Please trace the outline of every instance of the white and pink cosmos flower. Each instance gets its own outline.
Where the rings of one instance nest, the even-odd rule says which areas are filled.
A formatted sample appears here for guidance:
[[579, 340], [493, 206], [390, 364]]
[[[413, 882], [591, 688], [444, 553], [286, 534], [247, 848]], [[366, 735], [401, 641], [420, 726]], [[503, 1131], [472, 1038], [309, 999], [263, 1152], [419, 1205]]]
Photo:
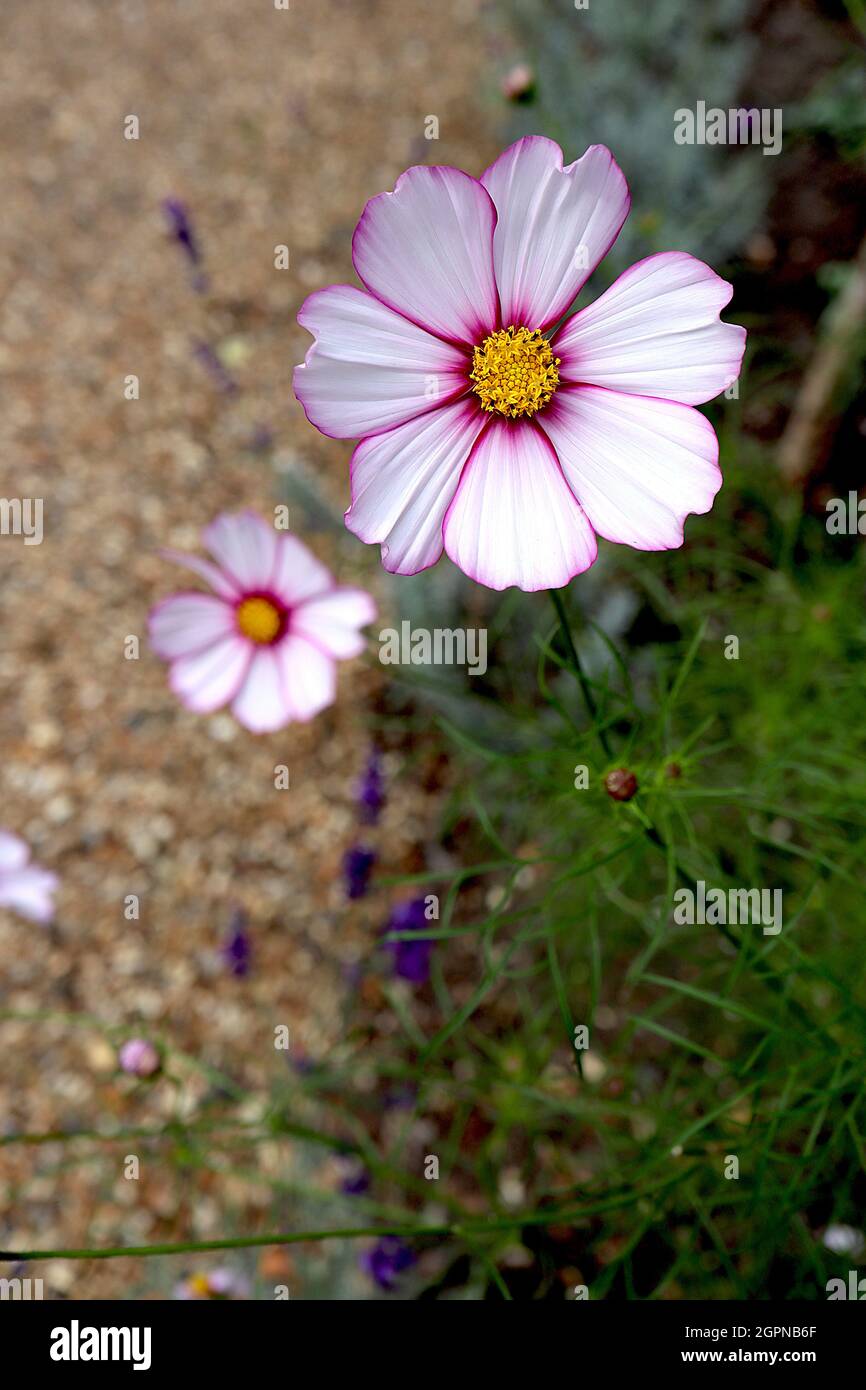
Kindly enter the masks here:
[[338, 587], [328, 569], [293, 535], [278, 531], [254, 512], [219, 516], [202, 534], [213, 561], [169, 550], [164, 554], [204, 579], [214, 593], [179, 592], [157, 604], [149, 616], [150, 641], [157, 655], [170, 664], [170, 686], [188, 709], [210, 714], [228, 704], [238, 722], [256, 734], [274, 731], [293, 721], [307, 722], [336, 699], [336, 661], [359, 655], [365, 644], [359, 629], [377, 617], [373, 598], [360, 588]]
[[745, 329], [718, 320], [733, 288], [702, 262], [685, 253], [658, 253], [632, 266], [599, 298], [561, 323], [579, 291], [614, 242], [628, 215], [630, 199], [625, 177], [607, 148], [595, 145], [567, 168], [556, 142], [530, 136], [509, 147], [478, 180], [451, 167], [410, 167], [393, 189], [368, 201], [353, 238], [353, 265], [365, 288], [338, 285], [310, 294], [297, 317], [316, 339], [294, 377], [294, 390], [309, 419], [326, 436], [361, 439], [352, 459], [348, 528], [366, 543], [379, 543], [386, 570], [407, 575], [436, 564], [443, 551], [469, 576], [492, 589], [559, 587], [594, 564], [598, 536], [648, 551], [681, 546], [686, 515], [708, 511], [721, 484], [716, 433], [694, 406], [710, 400], [737, 379], [745, 346]]
[[55, 913], [53, 895], [58, 886], [57, 876], [32, 863], [30, 850], [26, 842], [11, 832], [0, 830], [0, 908], [8, 908], [31, 920], [46, 924], [51, 922]]

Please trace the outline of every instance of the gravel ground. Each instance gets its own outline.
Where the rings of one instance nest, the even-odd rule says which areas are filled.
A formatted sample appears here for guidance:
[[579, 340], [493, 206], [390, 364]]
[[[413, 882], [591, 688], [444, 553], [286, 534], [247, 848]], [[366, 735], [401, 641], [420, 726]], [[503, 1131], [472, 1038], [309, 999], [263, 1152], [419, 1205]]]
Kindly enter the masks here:
[[[221, 510], [273, 507], [296, 477], [309, 477], [337, 519], [347, 503], [348, 446], [318, 437], [291, 396], [290, 371], [309, 343], [294, 317], [307, 291], [351, 278], [350, 234], [366, 198], [390, 186], [405, 166], [427, 159], [480, 171], [496, 147], [477, 77], [490, 44], [476, 0], [293, 0], [285, 13], [266, 0], [14, 1], [0, 15], [4, 202], [0, 241], [0, 453], [3, 495], [44, 498], [44, 543], [0, 537], [1, 824], [29, 839], [36, 859], [61, 877], [57, 926], [45, 930], [1, 911], [0, 1134], [143, 1124], [190, 1112], [202, 1087], [192, 1077], [143, 1089], [117, 1075], [114, 1050], [101, 1029], [152, 1031], [254, 1087], [268, 1084], [274, 1021], [290, 1024], [294, 1046], [313, 1055], [333, 1042], [344, 968], [370, 947], [372, 917], [344, 909], [338, 866], [357, 824], [352, 789], [367, 756], [369, 719], [383, 671], [363, 659], [341, 668], [338, 704], [310, 725], [255, 739], [224, 714], [202, 719], [184, 711], [168, 691], [165, 668], [147, 651], [144, 620], [151, 603], [183, 584], [158, 547], [195, 548], [199, 529]], [[246, 1230], [268, 1196], [194, 1171], [179, 1177], [154, 1151], [138, 1184], [122, 1178], [122, 1146], [81, 1146], [75, 1163], [56, 1145], [0, 1148], [0, 1246], [22, 1249], [214, 1237], [231, 1221]], [[400, 755], [390, 757], [391, 798], [376, 835], [387, 870], [411, 863], [435, 826], [436, 800], [399, 776]], [[112, 1297], [156, 1288], [140, 1261], [41, 1264], [47, 1296]], [[392, 602], [373, 551], [325, 526], [308, 539], [343, 580], [373, 587], [386, 614]], [[234, 903], [246, 908], [256, 955], [250, 977], [238, 982], [224, 971], [217, 953]], [[160, 202], [173, 195], [188, 204], [202, 249], [205, 290], [167, 229]], [[219, 354], [236, 390], [203, 361], [202, 343]], [[274, 765], [290, 766], [291, 790], [274, 790]], [[439, 117], [439, 143], [424, 140], [425, 116]], [[140, 896], [140, 920], [125, 920], [126, 895]], [[290, 269], [274, 268], [274, 246], [289, 246]], [[141, 637], [140, 660], [124, 659], [127, 636]], [[123, 398], [128, 375], [139, 377], [139, 400]], [[127, 116], [139, 117], [139, 139], [123, 138]], [[7, 1013], [58, 1015], [23, 1022]]]

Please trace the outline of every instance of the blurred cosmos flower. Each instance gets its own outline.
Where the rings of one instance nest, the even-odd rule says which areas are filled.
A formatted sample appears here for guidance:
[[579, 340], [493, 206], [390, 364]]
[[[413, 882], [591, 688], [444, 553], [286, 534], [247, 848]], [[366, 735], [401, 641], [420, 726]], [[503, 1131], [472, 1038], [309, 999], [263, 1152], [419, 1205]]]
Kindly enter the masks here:
[[118, 1057], [120, 1067], [126, 1073], [142, 1078], [150, 1077], [161, 1069], [161, 1060], [159, 1052], [150, 1041], [140, 1038], [134, 1038], [124, 1043], [119, 1050]]
[[59, 880], [56, 875], [38, 867], [31, 862], [29, 848], [25, 842], [11, 832], [0, 830], [0, 908], [8, 908], [29, 919], [47, 924], [53, 919], [55, 910], [52, 895], [57, 889]]
[[294, 376], [294, 390], [310, 421], [327, 436], [362, 440], [353, 454], [347, 527], [365, 542], [381, 544], [382, 563], [391, 573], [412, 574], [436, 563], [443, 551], [470, 577], [494, 589], [560, 587], [594, 563], [597, 535], [647, 551], [680, 547], [686, 515], [708, 511], [721, 484], [716, 433], [693, 405], [710, 400], [736, 379], [744, 352], [745, 330], [717, 318], [733, 289], [704, 264], [685, 253], [660, 253], [631, 266], [599, 299], [556, 327], [625, 224], [630, 200], [625, 178], [607, 148], [595, 145], [566, 169], [556, 142], [531, 135], [508, 148], [478, 180], [450, 167], [413, 167], [400, 176], [394, 190], [369, 200], [353, 237], [353, 265], [365, 288], [335, 285], [308, 296], [297, 319], [316, 339]]
[[360, 1260], [362, 1269], [383, 1291], [390, 1292], [395, 1288], [400, 1275], [415, 1263], [415, 1256], [409, 1247], [397, 1237], [384, 1236], [371, 1249], [362, 1253]]
[[249, 1291], [248, 1283], [243, 1276], [227, 1268], [219, 1268], [209, 1272], [198, 1272], [184, 1278], [175, 1286], [175, 1298], [179, 1300], [225, 1300], [245, 1298]]
[[359, 589], [337, 587], [330, 573], [295, 536], [279, 532], [254, 512], [219, 516], [202, 534], [214, 562], [170, 550], [164, 554], [198, 574], [215, 593], [181, 592], [158, 603], [149, 615], [150, 640], [157, 655], [171, 664], [170, 687], [190, 710], [208, 714], [229, 703], [238, 722], [254, 733], [277, 731], [292, 721], [307, 721], [333, 702], [336, 692], [336, 661], [358, 655], [365, 645], [359, 629], [377, 616], [372, 596]]
[[236, 978], [244, 978], [249, 972], [252, 954], [252, 947], [248, 932], [246, 914], [240, 909], [235, 909], [232, 914], [225, 941], [222, 948], [222, 957], [227, 967]]
[[531, 68], [526, 63], [520, 63], [511, 68], [502, 80], [501, 89], [507, 99], [516, 103], [529, 102], [535, 97], [535, 79]]
[[367, 766], [357, 788], [357, 799], [361, 809], [362, 819], [369, 824], [376, 824], [385, 801], [384, 786], [381, 762], [381, 753], [374, 747], [370, 755]]
[[[420, 941], [404, 940], [385, 942], [386, 946], [394, 954], [394, 974], [415, 984], [423, 984], [429, 979], [431, 953], [434, 942], [428, 938]], [[419, 898], [399, 904], [393, 909], [385, 929], [387, 933], [429, 929], [429, 923], [425, 915], [425, 898]]]
[[372, 870], [376, 857], [374, 851], [359, 845], [350, 848], [344, 856], [343, 865], [346, 884], [346, 894], [351, 899], [358, 899], [366, 895]]

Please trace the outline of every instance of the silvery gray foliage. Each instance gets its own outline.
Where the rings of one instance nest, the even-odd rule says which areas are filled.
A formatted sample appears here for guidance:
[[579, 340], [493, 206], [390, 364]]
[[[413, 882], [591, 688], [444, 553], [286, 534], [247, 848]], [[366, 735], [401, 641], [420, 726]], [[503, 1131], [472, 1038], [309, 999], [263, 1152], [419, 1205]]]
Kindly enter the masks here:
[[567, 163], [580, 156], [589, 144], [607, 144], [623, 169], [632, 193], [632, 212], [610, 255], [594, 279], [599, 290], [635, 260], [662, 250], [688, 251], [717, 267], [738, 250], [759, 222], [771, 189], [773, 170], [758, 146], [734, 149], [725, 146], [679, 145], [674, 142], [675, 110], [695, 109], [697, 101], [725, 109], [763, 105], [760, 92], [744, 90], [754, 52], [754, 40], [744, 31], [749, 0], [719, 0], [707, 7], [690, 0], [591, 0], [586, 10], [576, 10], [572, 0], [504, 0], [497, 10], [498, 22], [506, 21], [537, 78], [535, 103], [514, 109], [511, 134], [543, 133], [560, 142]]

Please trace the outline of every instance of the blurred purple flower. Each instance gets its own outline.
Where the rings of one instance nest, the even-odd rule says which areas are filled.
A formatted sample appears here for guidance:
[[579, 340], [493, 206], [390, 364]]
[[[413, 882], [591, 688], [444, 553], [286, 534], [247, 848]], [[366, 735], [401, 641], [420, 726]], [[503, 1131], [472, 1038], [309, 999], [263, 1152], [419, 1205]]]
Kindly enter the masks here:
[[236, 908], [232, 914], [222, 952], [223, 960], [230, 972], [237, 978], [242, 978], [249, 973], [252, 951], [251, 944], [247, 929], [247, 920], [243, 911]]
[[238, 389], [237, 383], [225, 367], [215, 350], [208, 344], [201, 340], [196, 340], [193, 345], [194, 357], [202, 366], [211, 378], [216, 388], [227, 394], [235, 393]]
[[187, 207], [180, 199], [170, 197], [163, 200], [162, 207], [168, 223], [171, 236], [177, 241], [193, 265], [198, 266], [201, 259], [198, 244], [192, 226]]
[[346, 882], [346, 888], [347, 896], [351, 899], [357, 899], [363, 897], [367, 891], [370, 877], [376, 856], [373, 850], [357, 845], [349, 849], [344, 856], [343, 866]]
[[356, 793], [363, 820], [369, 824], [376, 824], [385, 802], [385, 798], [380, 751], [374, 748], [371, 753], [366, 769], [358, 784]]
[[159, 1052], [149, 1040], [138, 1038], [133, 1038], [124, 1043], [119, 1050], [118, 1059], [121, 1069], [128, 1074], [143, 1078], [150, 1077], [160, 1070], [161, 1062]]
[[373, 1248], [363, 1253], [360, 1258], [360, 1264], [365, 1273], [385, 1292], [393, 1291], [401, 1274], [415, 1263], [415, 1256], [409, 1247], [399, 1238], [392, 1236], [385, 1236], [380, 1239]]
[[362, 982], [364, 973], [363, 967], [360, 962], [352, 962], [343, 966], [342, 973], [343, 978], [348, 988], [354, 990], [358, 988]]
[[343, 1194], [351, 1196], [358, 1196], [363, 1195], [370, 1189], [370, 1176], [363, 1165], [354, 1160], [343, 1160], [350, 1165], [345, 1177], [341, 1183], [340, 1189]]
[[[434, 942], [429, 939], [416, 941], [408, 940], [390, 941], [385, 943], [394, 956], [394, 975], [416, 984], [425, 984], [429, 977], [431, 952]], [[425, 915], [425, 898], [417, 898], [397, 905], [392, 911], [385, 928], [386, 933], [425, 930], [429, 925]]]
[[383, 1105], [385, 1110], [406, 1109], [411, 1108], [416, 1104], [417, 1089], [411, 1082], [386, 1091], [383, 1097]]
[[250, 451], [256, 453], [266, 452], [274, 446], [274, 433], [267, 424], [259, 423], [254, 427], [249, 437], [247, 446]]

